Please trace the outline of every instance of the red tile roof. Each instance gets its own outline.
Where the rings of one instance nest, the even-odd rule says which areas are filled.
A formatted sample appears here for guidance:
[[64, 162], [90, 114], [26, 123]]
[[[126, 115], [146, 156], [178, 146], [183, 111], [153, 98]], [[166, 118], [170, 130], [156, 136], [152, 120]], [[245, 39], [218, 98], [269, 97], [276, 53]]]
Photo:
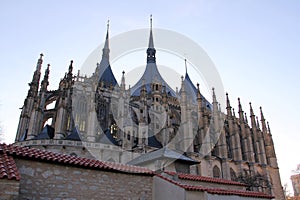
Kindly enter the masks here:
[[[138, 174], [145, 175], [155, 175], [153, 171], [146, 168], [103, 161], [84, 158], [61, 154], [28, 147], [23, 147], [12, 145], [0, 144], [0, 180], [5, 178], [10, 179], [20, 180], [20, 175], [17, 168], [16, 164], [13, 158], [15, 157], [18, 158], [30, 159], [45, 162], [51, 162], [51, 163], [68, 165], [85, 168], [112, 171], [124, 173]], [[229, 195], [235, 195], [249, 197], [263, 198], [272, 199], [273, 197], [264, 193], [247, 191], [237, 190], [228, 190], [217, 188], [205, 188], [207, 187], [189, 185], [180, 183], [158, 174], [155, 176], [157, 176], [166, 180], [178, 186], [190, 191], [205, 191], [212, 194]], [[203, 177], [194, 175], [178, 173], [178, 177], [183, 179], [194, 180], [208, 181], [208, 182], [224, 184], [236, 184], [236, 182], [217, 179], [207, 177]], [[172, 175], [176, 174], [173, 172], [167, 172], [168, 174]]]
[[20, 175], [17, 168], [16, 164], [13, 158], [4, 153], [2, 148], [0, 146], [0, 179], [4, 179], [15, 180], [19, 181], [20, 179]]
[[243, 183], [242, 183], [234, 181], [224, 179], [208, 177], [196, 175], [190, 174], [181, 173], [169, 172], [164, 172], [170, 175], [178, 175], [178, 178], [188, 180], [196, 181], [207, 182], [219, 184], [236, 185], [243, 186], [247, 186]]
[[209, 188], [201, 186], [197, 186], [184, 184], [177, 182], [166, 177], [161, 175], [156, 175], [159, 177], [173, 184], [185, 189], [185, 190], [192, 191], [206, 191], [206, 192], [211, 194], [226, 195], [232, 195], [248, 197], [256, 198], [260, 198], [273, 199], [274, 197], [270, 195], [262, 193], [262, 192], [247, 191], [243, 190], [230, 190], [218, 188]]
[[52, 152], [38, 149], [13, 145], [0, 144], [0, 155], [3, 157], [8, 158], [8, 160], [4, 160], [3, 159], [4, 163], [11, 161], [14, 163], [15, 169], [14, 167], [16, 173], [16, 166], [13, 160], [13, 157], [22, 158], [48, 162], [59, 164], [69, 165], [79, 167], [94, 169], [98, 169], [110, 171], [119, 171], [117, 172], [136, 174], [154, 175], [153, 171], [143, 167], [134, 166], [116, 163], [97, 160], [79, 157]]

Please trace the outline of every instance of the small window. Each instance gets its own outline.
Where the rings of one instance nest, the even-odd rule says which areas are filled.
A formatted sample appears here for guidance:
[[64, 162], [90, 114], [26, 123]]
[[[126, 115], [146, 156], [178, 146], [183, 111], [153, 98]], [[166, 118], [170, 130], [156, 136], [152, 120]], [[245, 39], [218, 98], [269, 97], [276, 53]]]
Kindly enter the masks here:
[[218, 166], [214, 166], [213, 169], [213, 177], [216, 178], [221, 178], [221, 174], [220, 170]]

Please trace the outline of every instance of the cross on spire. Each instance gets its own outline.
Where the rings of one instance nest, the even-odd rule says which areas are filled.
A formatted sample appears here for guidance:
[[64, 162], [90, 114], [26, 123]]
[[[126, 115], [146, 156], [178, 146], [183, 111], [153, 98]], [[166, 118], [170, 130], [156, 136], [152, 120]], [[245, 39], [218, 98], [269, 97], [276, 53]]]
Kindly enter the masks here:
[[185, 58], [185, 69], [187, 75], [187, 60]]
[[109, 24], [110, 20], [108, 18], [107, 25], [107, 31], [109, 31]]
[[152, 31], [152, 13], [150, 16], [150, 28]]

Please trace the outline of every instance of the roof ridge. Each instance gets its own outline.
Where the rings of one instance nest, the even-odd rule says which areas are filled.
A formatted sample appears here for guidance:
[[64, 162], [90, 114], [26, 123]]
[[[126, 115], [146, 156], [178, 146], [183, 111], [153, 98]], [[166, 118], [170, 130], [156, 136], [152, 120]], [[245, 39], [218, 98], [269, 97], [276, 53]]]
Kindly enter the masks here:
[[13, 158], [14, 156], [24, 158], [28, 158], [36, 160], [49, 162], [69, 164], [70, 165], [80, 167], [86, 167], [94, 169], [103, 169], [107, 170], [118, 171], [122, 173], [142, 174], [149, 175], [154, 175], [153, 171], [143, 167], [128, 165], [120, 163], [116, 163], [105, 161], [100, 160], [81, 157], [58, 153], [34, 148], [30, 148], [16, 145], [12, 144], [8, 145], [4, 144], [0, 144], [0, 148], [4, 149], [3, 155], [11, 156]]
[[160, 174], [155, 175], [163, 179], [180, 187], [187, 190], [196, 191], [205, 191], [211, 194], [233, 195], [237, 195], [242, 196], [259, 198], [260, 197], [264, 198], [273, 199], [274, 197], [270, 195], [260, 192], [252, 191], [240, 190], [236, 190], [217, 188], [210, 188], [201, 186], [197, 186], [185, 184], [180, 183], [166, 177]]
[[178, 178], [188, 180], [198, 181], [209, 182], [217, 183], [221, 184], [236, 185], [246, 186], [246, 184], [235, 181], [229, 180], [218, 178], [211, 177], [198, 175], [182, 173], [179, 173], [166, 171], [165, 173], [170, 174], [168, 175], [173, 175], [177, 174], [178, 176]]

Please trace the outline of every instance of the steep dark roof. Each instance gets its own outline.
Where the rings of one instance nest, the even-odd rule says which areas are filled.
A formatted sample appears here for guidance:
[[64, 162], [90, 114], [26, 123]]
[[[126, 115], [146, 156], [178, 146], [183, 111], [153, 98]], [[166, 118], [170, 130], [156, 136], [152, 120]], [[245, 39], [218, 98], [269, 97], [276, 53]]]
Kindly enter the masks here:
[[114, 86], [118, 85], [118, 84], [114, 75], [111, 68], [110, 64], [107, 65], [109, 66], [104, 66], [105, 68], [103, 72], [103, 73], [100, 74], [99, 82], [104, 82], [106, 87], [108, 87], [111, 83], [113, 87]]
[[40, 134], [35, 137], [34, 139], [53, 139], [54, 135], [54, 128], [47, 124], [42, 130]]
[[162, 148], [163, 147], [161, 143], [157, 140], [155, 136], [154, 135], [149, 137], [148, 138], [148, 145], [155, 148]]
[[198, 163], [198, 162], [180, 153], [170, 149], [166, 147], [163, 147], [163, 148], [144, 154], [128, 162], [128, 164], [135, 165], [153, 161], [159, 159], [172, 159], [181, 161], [186, 162], [191, 164], [195, 164]]
[[174, 91], [167, 83], [162, 77], [158, 70], [156, 63], [147, 63], [146, 68], [142, 76], [139, 80], [131, 89], [131, 95], [135, 96], [139, 96], [140, 94], [141, 87], [142, 87], [144, 83], [146, 85], [146, 89], [148, 94], [151, 93], [151, 83], [156, 82], [161, 84], [166, 87], [166, 91], [168, 95], [173, 96], [175, 97], [176, 95]]
[[68, 140], [81, 141], [80, 134], [80, 133], [77, 127], [74, 127], [72, 131], [65, 139], [66, 140]]

